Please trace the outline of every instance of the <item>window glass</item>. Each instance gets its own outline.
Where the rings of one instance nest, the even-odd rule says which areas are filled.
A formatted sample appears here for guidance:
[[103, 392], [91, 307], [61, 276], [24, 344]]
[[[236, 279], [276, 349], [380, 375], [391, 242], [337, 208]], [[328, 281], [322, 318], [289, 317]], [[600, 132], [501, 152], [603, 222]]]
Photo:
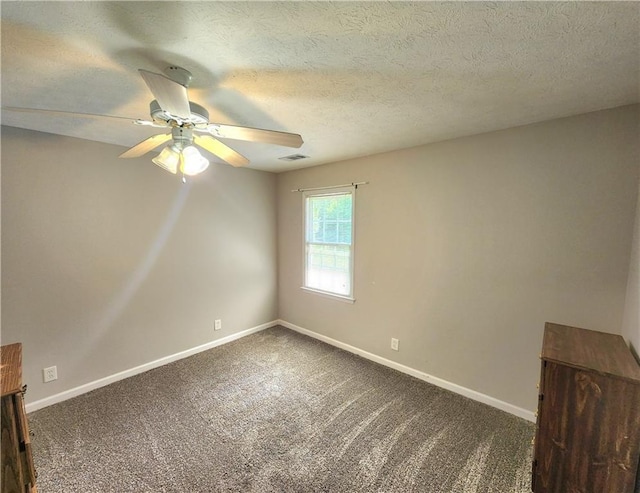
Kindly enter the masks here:
[[353, 223], [354, 197], [353, 188], [333, 190], [329, 193], [305, 193], [305, 278], [304, 287], [312, 289], [351, 298], [353, 293]]

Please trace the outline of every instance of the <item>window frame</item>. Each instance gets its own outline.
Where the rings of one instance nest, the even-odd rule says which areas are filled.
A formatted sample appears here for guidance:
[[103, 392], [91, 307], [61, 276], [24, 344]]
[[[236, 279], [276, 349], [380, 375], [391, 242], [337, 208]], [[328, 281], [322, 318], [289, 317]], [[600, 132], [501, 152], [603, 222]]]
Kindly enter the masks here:
[[[348, 186], [344, 187], [333, 187], [329, 189], [313, 190], [305, 190], [302, 194], [302, 211], [303, 215], [302, 228], [302, 247], [303, 252], [302, 267], [302, 284], [301, 289], [307, 292], [334, 299], [350, 303], [355, 303], [354, 290], [355, 224], [355, 217], [356, 191], [357, 187], [353, 186]], [[347, 295], [343, 294], [307, 286], [307, 276], [308, 254], [309, 243], [315, 242], [307, 242], [307, 231], [309, 215], [307, 204], [310, 197], [318, 197], [351, 194], [351, 237], [349, 263], [349, 269], [350, 291]], [[335, 243], [337, 245], [343, 245], [345, 244]]]

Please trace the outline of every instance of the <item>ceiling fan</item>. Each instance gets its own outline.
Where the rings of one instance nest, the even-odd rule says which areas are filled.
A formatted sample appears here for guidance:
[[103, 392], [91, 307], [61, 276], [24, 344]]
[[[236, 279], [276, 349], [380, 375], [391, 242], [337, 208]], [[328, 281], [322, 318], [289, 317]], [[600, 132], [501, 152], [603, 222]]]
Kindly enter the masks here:
[[[209, 113], [205, 108], [189, 100], [187, 90], [193, 74], [178, 66], [170, 66], [165, 69], [165, 76], [139, 68], [139, 72], [155, 99], [150, 103], [150, 112], [151, 120], [133, 119], [134, 124], [164, 128], [171, 131], [154, 135], [135, 145], [120, 155], [121, 159], [139, 157], [165, 143], [172, 141], [151, 161], [175, 175], [180, 170], [183, 175], [192, 176], [203, 172], [209, 165], [209, 161], [201, 155], [196, 146], [200, 147], [235, 167], [245, 166], [250, 162], [247, 158], [217, 139], [220, 138], [274, 144], [288, 147], [299, 148], [303, 143], [302, 137], [297, 134], [256, 128], [215, 123], [209, 122]], [[92, 114], [10, 107], [2, 107], [6, 110], [28, 112], [42, 112], [75, 116], [100, 117], [124, 119], [128, 118]]]

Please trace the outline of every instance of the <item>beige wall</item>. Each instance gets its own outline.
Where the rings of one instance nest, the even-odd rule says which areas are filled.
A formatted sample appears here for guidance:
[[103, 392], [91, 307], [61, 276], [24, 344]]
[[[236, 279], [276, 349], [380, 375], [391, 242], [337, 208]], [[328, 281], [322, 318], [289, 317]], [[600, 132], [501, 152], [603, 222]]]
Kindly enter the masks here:
[[[29, 385], [28, 401], [33, 401], [276, 319], [277, 315], [276, 268], [276, 175], [212, 164], [208, 171], [183, 186], [180, 179], [153, 165], [147, 157], [131, 160], [118, 159], [121, 147], [5, 127], [2, 132], [2, 344], [20, 341], [24, 344], [24, 379]], [[41, 369], [57, 364], [59, 380], [43, 385]], [[215, 318], [223, 319], [223, 330], [214, 333], [213, 326]]]
[[[545, 320], [616, 333], [621, 333], [638, 182], [638, 106], [630, 106], [280, 174], [278, 178], [278, 220], [279, 316], [283, 320], [523, 408], [534, 410], [539, 366], [538, 357]], [[355, 305], [302, 292], [302, 198], [289, 190], [369, 180], [370, 184], [358, 188], [356, 202]], [[400, 352], [390, 351], [390, 337], [400, 338]]]
[[[529, 410], [534, 408], [542, 325], [548, 320], [623, 334], [637, 348], [640, 344], [638, 297], [638, 213], [634, 211], [638, 189], [638, 106], [631, 106], [276, 175], [216, 165], [186, 186], [145, 159], [119, 160], [120, 147], [6, 127], [2, 127], [2, 343], [24, 342], [25, 381], [29, 383], [30, 402], [278, 318]], [[357, 192], [355, 305], [335, 301], [300, 291], [302, 263], [301, 198], [292, 188], [340, 184], [353, 181], [370, 181]], [[57, 364], [60, 380], [43, 385], [41, 368]], [[390, 337], [400, 338], [400, 352], [389, 350]], [[223, 319], [223, 331], [213, 333], [213, 319]]]
[[[640, 256], [640, 183], [639, 181], [638, 197], [636, 209], [635, 224], [627, 288], [623, 329], [623, 335], [630, 345], [640, 361]], [[640, 167], [640, 159], [638, 164]]]

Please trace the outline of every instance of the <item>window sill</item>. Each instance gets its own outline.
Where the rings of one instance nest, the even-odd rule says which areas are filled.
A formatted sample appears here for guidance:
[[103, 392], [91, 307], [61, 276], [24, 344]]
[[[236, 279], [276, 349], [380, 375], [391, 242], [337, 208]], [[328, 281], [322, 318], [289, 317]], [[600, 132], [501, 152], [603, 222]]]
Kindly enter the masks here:
[[301, 289], [306, 292], [316, 294], [325, 297], [352, 304], [355, 303], [355, 299], [348, 296], [341, 295], [328, 292], [306, 287], [302, 286]]

